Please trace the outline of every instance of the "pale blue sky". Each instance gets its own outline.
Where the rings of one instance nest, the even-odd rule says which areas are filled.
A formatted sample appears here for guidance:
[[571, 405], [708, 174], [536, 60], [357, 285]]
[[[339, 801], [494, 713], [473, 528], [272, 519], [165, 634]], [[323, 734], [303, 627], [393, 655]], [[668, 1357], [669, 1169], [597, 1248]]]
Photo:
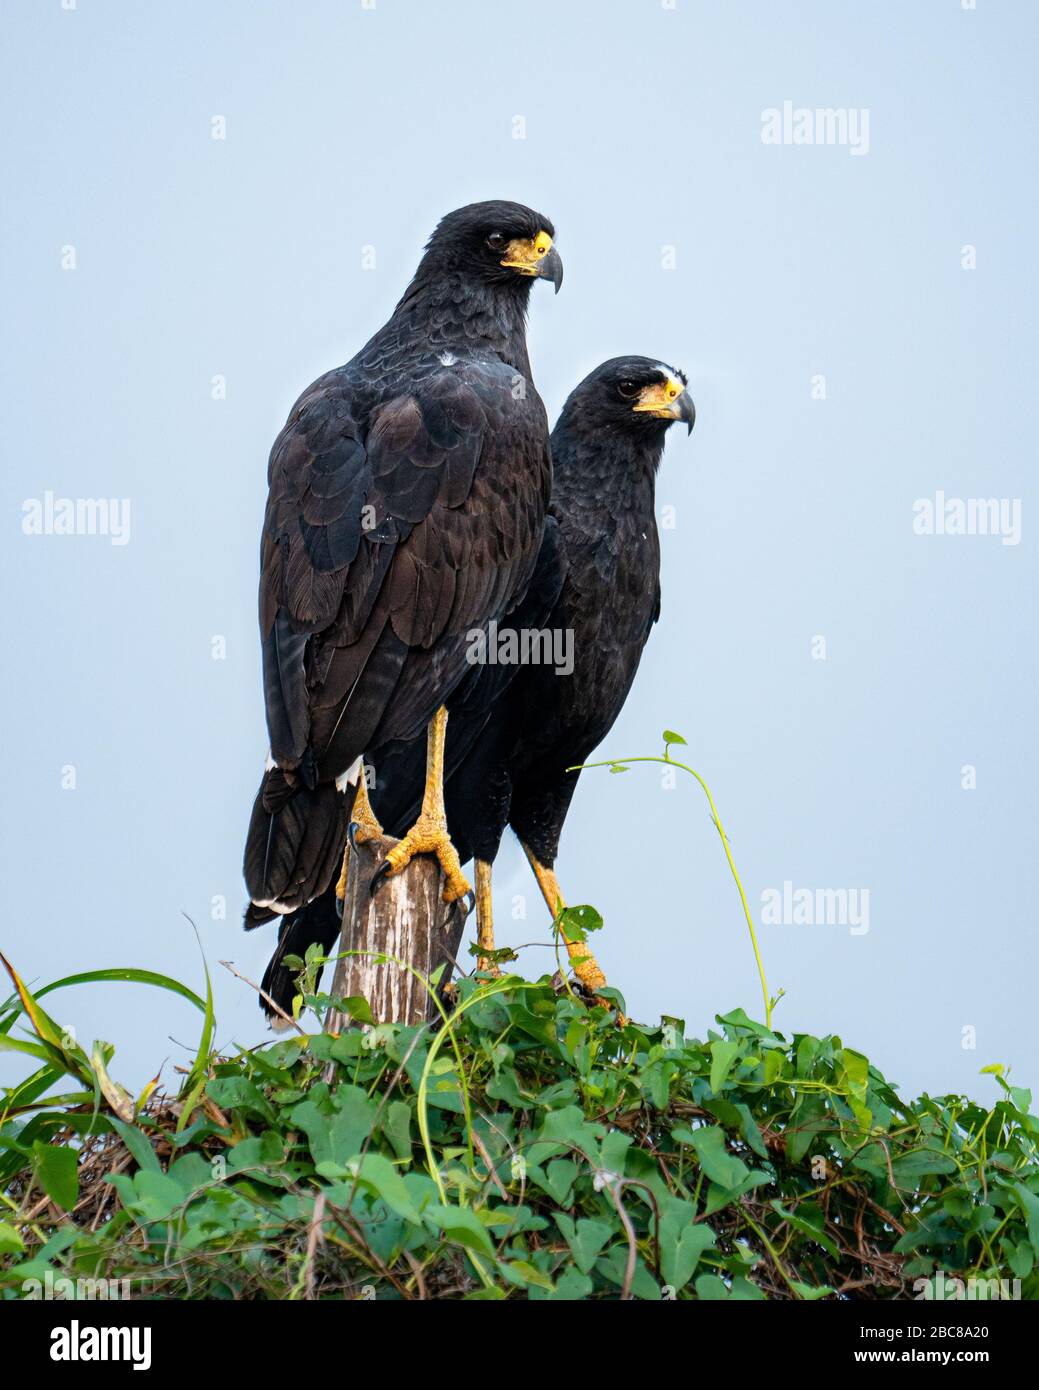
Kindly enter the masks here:
[[[629, 702], [602, 755], [655, 752], [662, 727], [678, 728], [714, 793], [756, 915], [768, 888], [869, 889], [869, 927], [761, 926], [759, 934], [782, 1030], [837, 1031], [910, 1091], [991, 1090], [981, 1065], [1012, 1062], [1019, 1082], [1039, 1081], [1035, 1028], [1036, 658], [1031, 476], [1036, 428], [1036, 7], [1028, 2], [716, 3], [580, 0], [535, 7], [457, 0], [343, 0], [131, 6], [110, 0], [9, 0], [3, 9], [0, 84], [5, 173], [0, 248], [3, 301], [5, 646], [4, 951], [35, 981], [103, 965], [140, 965], [201, 983], [193, 917], [215, 976], [222, 1041], [252, 1044], [264, 1031], [250, 992], [216, 964], [223, 957], [258, 979], [274, 933], [241, 934], [241, 844], [266, 745], [254, 614], [267, 451], [299, 389], [351, 353], [386, 319], [439, 215], [474, 198], [515, 197], [552, 216], [567, 274], [560, 296], [535, 286], [530, 329], [535, 376], [552, 417], [583, 373], [615, 353], [645, 353], [685, 367], [699, 412], [695, 434], [669, 441], [657, 497], [677, 518], [663, 534], [663, 611]], [[564, 836], [559, 872], [570, 901], [595, 903], [608, 923], [597, 952], [637, 1018], [680, 1015], [701, 1035], [719, 1010], [762, 1007], [738, 900], [697, 786], [664, 790], [653, 768], [585, 777]], [[159, 993], [110, 985], [51, 998], [60, 1021], [119, 1044], [115, 1073], [137, 1084], [198, 1036], [194, 1013]], [[913, 534], [913, 501], [936, 494], [1022, 499], [1021, 541]], [[762, 110], [794, 106], [869, 109], [870, 151], [762, 143]], [[23, 501], [54, 496], [130, 498], [131, 538], [23, 535]], [[547, 939], [542, 909], [513, 843], [498, 862], [498, 932], [505, 941]], [[523, 893], [529, 920], [511, 921], [513, 895]], [[226, 141], [210, 139], [212, 117], [226, 118]], [[966, 243], [977, 247], [977, 269], [960, 268]], [[963, 765], [976, 767], [976, 790], [961, 789]]]

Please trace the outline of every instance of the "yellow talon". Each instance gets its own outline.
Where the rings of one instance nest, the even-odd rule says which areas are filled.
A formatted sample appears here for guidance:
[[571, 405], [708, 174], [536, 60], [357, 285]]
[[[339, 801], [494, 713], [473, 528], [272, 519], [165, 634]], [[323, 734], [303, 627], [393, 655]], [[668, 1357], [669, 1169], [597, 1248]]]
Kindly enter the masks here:
[[405, 836], [388, 853], [385, 860], [387, 875], [394, 875], [405, 868], [417, 853], [435, 853], [446, 880], [443, 895], [444, 902], [452, 902], [470, 892], [470, 886], [462, 872], [459, 858], [448, 833], [446, 819], [440, 820], [423, 812]]
[[[590, 994], [594, 995], [607, 984], [606, 978], [586, 942], [571, 942], [561, 930], [562, 937], [577, 979]], [[531, 850], [524, 843], [523, 847], [542, 894], [554, 920], [566, 905], [554, 871], [541, 865]]]
[[[359, 770], [359, 779], [351, 816], [351, 824], [355, 827], [354, 836], [356, 843], [363, 843], [382, 836], [384, 831], [373, 810], [368, 796], [366, 770], [362, 761]], [[351, 843], [348, 837], [344, 850], [341, 872], [335, 889], [336, 897], [341, 901], [345, 901]]]
[[500, 975], [500, 970], [488, 953], [495, 951], [495, 941], [493, 921], [492, 882], [492, 865], [488, 862], [476, 858], [475, 864], [477, 928], [477, 939], [481, 954], [478, 958], [477, 965], [479, 971], [496, 976]]
[[449, 836], [443, 792], [444, 754], [448, 713], [443, 705], [435, 715], [428, 729], [426, 779], [421, 812], [418, 819], [402, 839], [388, 853], [383, 867], [387, 876], [399, 873], [417, 853], [435, 853], [445, 878], [443, 900], [449, 904], [472, 891], [462, 872], [459, 857]]
[[353, 838], [356, 843], [363, 843], [383, 836], [385, 832], [373, 810], [369, 799], [366, 778], [366, 770], [362, 762], [359, 781], [351, 818], [352, 824], [356, 827]]

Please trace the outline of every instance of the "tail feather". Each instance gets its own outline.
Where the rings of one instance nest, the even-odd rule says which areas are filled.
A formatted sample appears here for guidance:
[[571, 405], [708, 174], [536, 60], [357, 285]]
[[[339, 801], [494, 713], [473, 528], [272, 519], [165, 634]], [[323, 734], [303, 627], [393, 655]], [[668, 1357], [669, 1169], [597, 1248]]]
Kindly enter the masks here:
[[[333, 888], [329, 888], [311, 903], [281, 921], [277, 946], [262, 978], [261, 989], [286, 1013], [291, 1014], [296, 988], [296, 975], [284, 964], [284, 957], [291, 955], [303, 958], [309, 945], [319, 943], [325, 953], [332, 951], [339, 937], [341, 926], [337, 899]], [[273, 1009], [267, 999], [260, 995], [260, 1006], [278, 1032], [287, 1025]]]
[[[243, 870], [248, 892], [254, 906], [283, 914], [298, 910], [323, 893], [338, 870], [348, 828], [353, 789], [340, 792], [333, 783], [321, 783], [311, 789], [277, 767], [267, 771], [255, 800], [247, 836]], [[258, 924], [247, 918], [247, 926]]]

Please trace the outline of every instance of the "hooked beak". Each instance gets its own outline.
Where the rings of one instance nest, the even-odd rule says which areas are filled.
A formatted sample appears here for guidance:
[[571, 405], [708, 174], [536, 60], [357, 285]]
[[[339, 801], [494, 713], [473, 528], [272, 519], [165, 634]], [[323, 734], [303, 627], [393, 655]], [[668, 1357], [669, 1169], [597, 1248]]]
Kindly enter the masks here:
[[643, 389], [636, 404], [632, 408], [634, 412], [651, 414], [654, 418], [670, 421], [684, 421], [687, 425], [687, 433], [691, 433], [696, 418], [695, 407], [690, 394], [682, 382], [669, 375], [663, 383], [656, 383]]
[[555, 293], [558, 294], [563, 278], [563, 264], [558, 252], [553, 246], [540, 261], [536, 273], [537, 277], [549, 280], [553, 283]]
[[508, 244], [505, 255], [500, 263], [503, 267], [515, 270], [525, 276], [550, 280], [558, 293], [563, 277], [562, 261], [547, 232], [540, 231], [532, 240], [515, 239]]
[[687, 434], [691, 434], [696, 418], [695, 405], [687, 388], [681, 394], [673, 404], [677, 409], [676, 419], [683, 421], [687, 424]]

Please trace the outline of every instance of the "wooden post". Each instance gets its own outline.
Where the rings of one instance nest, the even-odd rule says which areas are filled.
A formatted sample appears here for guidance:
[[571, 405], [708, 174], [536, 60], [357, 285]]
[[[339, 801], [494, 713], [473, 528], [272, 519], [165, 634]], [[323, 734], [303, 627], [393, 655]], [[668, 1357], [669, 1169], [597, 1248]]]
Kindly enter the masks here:
[[[381, 952], [405, 962], [426, 979], [443, 963], [441, 987], [450, 980], [466, 923], [463, 903], [445, 904], [442, 898], [444, 879], [434, 856], [418, 854], [404, 871], [384, 880], [373, 898], [370, 892], [371, 879], [397, 840], [382, 836], [351, 849], [339, 951]], [[425, 986], [404, 965], [377, 963], [364, 954], [345, 956], [337, 962], [331, 993], [339, 997], [364, 996], [376, 1022], [419, 1023], [434, 1020], [439, 1013]], [[326, 1022], [326, 1030], [337, 1032], [351, 1022], [333, 1009]]]

